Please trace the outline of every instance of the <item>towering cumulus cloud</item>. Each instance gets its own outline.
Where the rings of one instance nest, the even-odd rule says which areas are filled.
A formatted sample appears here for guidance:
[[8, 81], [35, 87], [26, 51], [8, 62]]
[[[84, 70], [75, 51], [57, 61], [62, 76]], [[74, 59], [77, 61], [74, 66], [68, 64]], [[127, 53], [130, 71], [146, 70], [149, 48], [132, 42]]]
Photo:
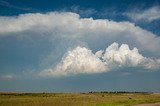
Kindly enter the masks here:
[[99, 73], [104, 72], [107, 68], [103, 62], [95, 55], [92, 52], [92, 51], [84, 47], [79, 47], [79, 46], [77, 47], [71, 51], [68, 51], [62, 59], [62, 60], [56, 67], [52, 69], [48, 69], [41, 72], [40, 75], [45, 76], [53, 76], [66, 75], [71, 74], [88, 73]]
[[84, 47], [77, 47], [71, 51], [68, 51], [64, 56], [59, 64], [53, 68], [44, 70], [39, 73], [40, 76], [48, 76], [52, 77], [59, 76], [63, 76], [76, 74], [80, 74], [87, 73], [87, 74], [100, 73], [111, 71], [113, 69], [121, 67], [136, 67], [148, 69], [155, 69], [160, 68], [160, 60], [156, 59], [153, 59], [145, 57], [140, 54], [139, 53], [137, 48], [133, 48], [131, 51], [127, 44], [122, 44], [119, 48], [119, 44], [117, 43], [113, 43], [104, 51], [102, 50], [98, 51], [94, 54], [93, 55], [92, 51]]
[[121, 67], [139, 67], [147, 69], [156, 69], [160, 67], [160, 60], [158, 59], [154, 59], [148, 58], [143, 56], [139, 53], [137, 48], [133, 48], [131, 51], [129, 47], [127, 44], [122, 44], [119, 48], [119, 44], [118, 43], [114, 43], [112, 44], [107, 48], [106, 49], [104, 52], [101, 50], [96, 52], [96, 56], [98, 56], [106, 65], [112, 69], [112, 68]]

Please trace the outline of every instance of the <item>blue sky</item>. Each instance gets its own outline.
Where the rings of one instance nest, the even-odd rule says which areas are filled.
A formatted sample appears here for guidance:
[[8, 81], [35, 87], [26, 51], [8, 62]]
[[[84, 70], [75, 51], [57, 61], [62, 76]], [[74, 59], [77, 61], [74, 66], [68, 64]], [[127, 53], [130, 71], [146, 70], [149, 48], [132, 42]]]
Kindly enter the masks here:
[[160, 46], [160, 4], [159, 0], [135, 0], [131, 1], [127, 0], [111, 0], [113, 1], [105, 0], [100, 1], [98, 0], [53, 0], [40, 1], [32, 0], [0, 0], [0, 91], [35, 92], [76, 92], [99, 91], [141, 91], [160, 92]]

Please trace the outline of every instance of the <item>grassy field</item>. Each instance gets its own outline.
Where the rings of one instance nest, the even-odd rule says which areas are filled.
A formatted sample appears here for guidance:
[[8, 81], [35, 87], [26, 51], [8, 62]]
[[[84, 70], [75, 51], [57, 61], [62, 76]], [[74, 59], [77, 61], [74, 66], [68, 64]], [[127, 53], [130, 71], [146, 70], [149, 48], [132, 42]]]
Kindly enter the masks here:
[[156, 94], [140, 93], [0, 93], [0, 106], [128, 106], [136, 104], [149, 103], [153, 103], [160, 102], [160, 94]]

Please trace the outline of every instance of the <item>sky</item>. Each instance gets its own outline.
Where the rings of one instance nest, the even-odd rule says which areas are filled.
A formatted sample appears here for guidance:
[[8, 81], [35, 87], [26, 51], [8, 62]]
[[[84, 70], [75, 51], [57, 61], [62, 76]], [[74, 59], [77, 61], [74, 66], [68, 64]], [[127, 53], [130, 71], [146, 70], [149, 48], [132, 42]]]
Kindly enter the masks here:
[[39, 0], [37, 3], [37, 0], [0, 0], [0, 92], [10, 92], [8, 91], [17, 92], [78, 92], [101, 91], [121, 91], [154, 92], [160, 92], [160, 22], [160, 0], [88, 0]]

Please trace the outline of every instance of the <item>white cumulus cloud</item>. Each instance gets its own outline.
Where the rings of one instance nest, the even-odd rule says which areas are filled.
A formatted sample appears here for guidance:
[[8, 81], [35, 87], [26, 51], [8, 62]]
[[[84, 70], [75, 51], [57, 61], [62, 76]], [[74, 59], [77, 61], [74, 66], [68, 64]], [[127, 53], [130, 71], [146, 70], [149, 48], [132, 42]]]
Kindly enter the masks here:
[[102, 73], [110, 71], [113, 69], [119, 68], [122, 67], [135, 67], [147, 69], [156, 69], [160, 68], [160, 60], [158, 59], [154, 59], [148, 58], [143, 56], [139, 53], [137, 48], [133, 48], [132, 51], [127, 44], [122, 44], [120, 47], [118, 43], [114, 43], [107, 47], [105, 51], [101, 50], [96, 52], [95, 54], [90, 50], [84, 47], [79, 47], [79, 46], [72, 50], [67, 52], [64, 56], [59, 64], [58, 64], [53, 68], [48, 69], [44, 70], [39, 73], [40, 76], [47, 76], [51, 77], [60, 76], [64, 76], [76, 74], [81, 74], [88, 73], [86, 74]]
[[68, 51], [62, 59], [60, 63], [55, 67], [53, 69], [49, 69], [45, 70], [40, 73], [41, 76], [54, 76], [65, 75], [72, 74], [93, 73], [101, 73], [107, 70], [107, 68], [103, 62], [95, 55], [92, 52], [92, 51], [84, 47], [79, 47], [79, 46], [77, 47], [71, 51]]
[[120, 47], [118, 43], [114, 43], [112, 44], [107, 48], [106, 49], [103, 53], [102, 50], [96, 52], [96, 54], [108, 67], [112, 69], [113, 67], [117, 68], [115, 67], [141, 67], [147, 69], [155, 69], [160, 68], [160, 59], [155, 59], [149, 58], [142, 56], [143, 55], [139, 53], [137, 48], [130, 49], [128, 45], [126, 44], [122, 44]]
[[5, 16], [0, 16], [0, 36], [21, 36], [26, 35], [33, 36], [37, 35], [38, 36], [42, 35], [43, 36], [51, 36], [53, 40], [61, 39], [61, 42], [63, 42], [62, 38], [65, 39], [75, 39], [85, 43], [89, 45], [100, 44], [97, 46], [102, 46], [113, 42], [124, 43], [130, 44], [130, 45], [139, 47], [140, 52], [141, 51], [148, 51], [153, 53], [158, 52], [160, 52], [160, 47], [159, 49], [160, 42], [160, 38], [151, 32], [134, 25], [133, 23], [127, 22], [117, 22], [104, 19], [103, 19], [81, 18], [78, 14], [70, 12], [51, 12], [43, 14], [41, 13], [36, 13], [22, 14], [18, 16], [11, 16], [3, 17]]

